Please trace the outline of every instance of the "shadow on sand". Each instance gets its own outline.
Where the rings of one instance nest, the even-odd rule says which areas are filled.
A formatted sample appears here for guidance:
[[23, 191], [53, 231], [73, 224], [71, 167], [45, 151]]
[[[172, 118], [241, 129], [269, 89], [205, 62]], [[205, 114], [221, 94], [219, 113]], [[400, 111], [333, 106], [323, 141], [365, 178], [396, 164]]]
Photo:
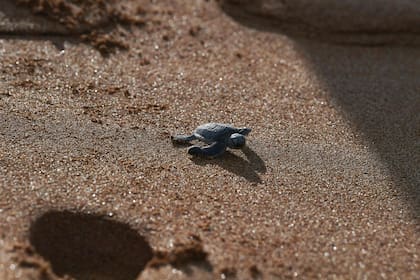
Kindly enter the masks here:
[[355, 129], [360, 133], [371, 150], [376, 152], [389, 171], [394, 183], [396, 190], [409, 206], [412, 216], [416, 222], [420, 222], [420, 49], [414, 45], [401, 45], [395, 44], [378, 46], [367, 44], [343, 45], [327, 43], [322, 40], [309, 40], [304, 38], [297, 33], [293, 35], [290, 28], [283, 29], [275, 19], [271, 21], [263, 16], [253, 15], [241, 10], [242, 6], [226, 7], [222, 6], [223, 10], [236, 21], [250, 28], [289, 35], [294, 39], [297, 48], [311, 64], [315, 72], [327, 87], [332, 102], [352, 124]]
[[266, 167], [264, 162], [252, 149], [246, 146], [242, 150], [248, 160], [246, 160], [241, 157], [236, 155], [229, 151], [227, 151], [220, 157], [215, 159], [193, 158], [192, 159], [193, 162], [198, 165], [206, 165], [208, 164], [217, 165], [230, 172], [238, 176], [240, 176], [253, 183], [263, 183], [258, 173], [262, 173], [262, 174], [266, 172]]
[[[240, 176], [253, 183], [263, 183], [258, 173], [264, 174], [266, 171], [266, 166], [264, 162], [252, 149], [246, 146], [240, 150], [245, 154], [246, 159], [236, 155], [230, 151], [226, 151], [223, 155], [217, 158], [213, 159], [209, 159], [198, 157], [193, 157], [191, 160], [196, 164], [202, 166], [209, 164], [213, 165], [217, 165], [230, 172], [238, 176]], [[176, 147], [184, 147], [189, 145], [172, 144]]]

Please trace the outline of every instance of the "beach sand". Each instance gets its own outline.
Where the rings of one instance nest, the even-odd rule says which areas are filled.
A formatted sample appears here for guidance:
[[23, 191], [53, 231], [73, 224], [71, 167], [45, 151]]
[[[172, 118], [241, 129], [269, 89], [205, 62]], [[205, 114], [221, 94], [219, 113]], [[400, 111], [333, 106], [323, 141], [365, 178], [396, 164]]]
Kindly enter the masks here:
[[[257, 6], [248, 1], [84, 1], [22, 1], [7, 1], [0, 12], [0, 279], [313, 279], [416, 279], [420, 273], [420, 172], [420, 53], [415, 1], [401, 1], [398, 7], [384, 5], [375, 21], [376, 0], [366, 7], [356, 1], [370, 20], [359, 20], [350, 14], [340, 16], [343, 7], [332, 7], [324, 17], [319, 7], [305, 9], [305, 1], [282, 1], [290, 9], [268, 8], [273, 1], [256, 1]], [[192, 132], [196, 126], [208, 122], [220, 122], [253, 128], [244, 150], [230, 150], [218, 159], [191, 158], [184, 147], [172, 146], [170, 135]], [[293, 20], [284, 20], [284, 14], [291, 15]], [[314, 25], [319, 18], [326, 21]]]

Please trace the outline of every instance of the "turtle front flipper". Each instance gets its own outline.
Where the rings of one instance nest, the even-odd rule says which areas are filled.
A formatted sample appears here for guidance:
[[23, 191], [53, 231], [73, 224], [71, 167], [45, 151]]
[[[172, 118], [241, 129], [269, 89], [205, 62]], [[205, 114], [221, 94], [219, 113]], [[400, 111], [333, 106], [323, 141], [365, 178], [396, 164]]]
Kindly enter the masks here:
[[237, 133], [241, 134], [245, 136], [247, 136], [251, 131], [251, 129], [250, 128], [242, 127], [244, 128], [239, 128]]
[[193, 146], [188, 149], [188, 153], [191, 155], [196, 156], [201, 156], [210, 158], [214, 158], [219, 156], [222, 155], [225, 151], [227, 147], [225, 142], [215, 142], [210, 145], [204, 147], [194, 146]]
[[174, 136], [171, 136], [171, 139], [173, 143], [180, 144], [188, 144], [192, 141], [196, 139], [196, 136], [194, 135], [178, 135]]

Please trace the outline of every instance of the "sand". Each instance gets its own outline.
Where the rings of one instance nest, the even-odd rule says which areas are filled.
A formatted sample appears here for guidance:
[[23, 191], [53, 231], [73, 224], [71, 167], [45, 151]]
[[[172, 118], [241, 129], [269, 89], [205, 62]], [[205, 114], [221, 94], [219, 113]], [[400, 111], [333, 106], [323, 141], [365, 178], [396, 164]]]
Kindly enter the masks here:
[[[232, 12], [232, 2], [184, 1], [125, 1], [121, 3], [138, 6], [126, 21], [118, 18], [109, 25], [94, 21], [85, 26], [88, 13], [72, 26], [60, 21], [61, 12], [50, 8], [40, 13], [31, 9], [40, 3], [70, 3], [77, 8], [80, 1], [26, 1], [20, 7], [9, 1], [0, 11], [0, 279], [231, 279], [398, 279], [416, 279], [420, 273], [419, 242], [420, 226], [420, 52], [416, 26], [406, 21], [415, 1], [404, 1], [390, 23], [377, 20], [383, 27], [380, 36], [353, 29], [353, 34], [336, 36], [327, 23], [314, 29], [280, 24], [282, 13], [266, 14], [264, 10], [256, 12], [243, 3]], [[230, 151], [215, 160], [191, 158], [184, 147], [174, 147], [170, 141], [170, 134], [191, 132], [197, 125], [211, 121], [251, 127], [246, 149]], [[319, 10], [297, 9], [311, 22], [319, 17]], [[115, 40], [122, 45], [96, 44], [98, 38]], [[111, 12], [102, 14], [105, 19], [119, 9], [110, 0]], [[341, 11], [331, 9], [332, 24]], [[345, 28], [355, 28], [348, 16]], [[398, 10], [386, 8], [382, 14]], [[104, 1], [86, 1], [93, 5]]]

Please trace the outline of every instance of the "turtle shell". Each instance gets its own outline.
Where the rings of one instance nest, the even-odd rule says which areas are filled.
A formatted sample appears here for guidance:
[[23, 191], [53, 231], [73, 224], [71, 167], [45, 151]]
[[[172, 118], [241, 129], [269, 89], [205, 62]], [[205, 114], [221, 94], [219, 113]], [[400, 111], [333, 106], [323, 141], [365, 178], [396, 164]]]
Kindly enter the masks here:
[[211, 143], [223, 140], [227, 140], [234, 133], [238, 132], [238, 129], [226, 124], [214, 123], [207, 123], [196, 128], [194, 132], [194, 135], [200, 140], [207, 143]]

